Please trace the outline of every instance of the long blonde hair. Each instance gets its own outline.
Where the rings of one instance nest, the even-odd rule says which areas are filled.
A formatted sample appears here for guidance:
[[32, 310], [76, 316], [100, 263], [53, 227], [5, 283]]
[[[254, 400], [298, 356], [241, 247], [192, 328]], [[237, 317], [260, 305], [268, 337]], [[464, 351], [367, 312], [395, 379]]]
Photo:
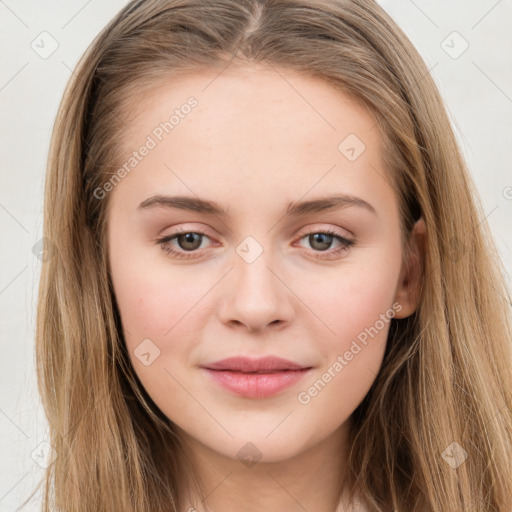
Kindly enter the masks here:
[[[37, 315], [36, 350], [38, 383], [56, 456], [45, 475], [43, 511], [179, 512], [178, 477], [194, 478], [172, 425], [140, 385], [126, 353], [122, 328], [109, 275], [105, 226], [108, 198], [99, 201], [93, 193], [119, 165], [119, 136], [126, 128], [131, 109], [146, 87], [203, 69], [217, 69], [254, 62], [322, 78], [371, 109], [383, 138], [386, 167], [401, 204], [401, 227], [404, 241], [420, 214], [427, 226], [423, 281], [418, 311], [406, 319], [392, 319], [383, 366], [370, 391], [355, 412], [348, 464], [351, 487], [374, 511], [510, 512], [512, 508], [512, 366], [509, 292], [504, 283], [504, 271], [437, 88], [418, 52], [390, 17], [372, 0], [131, 0], [93, 41], [78, 65], [62, 100], [53, 132], [45, 185], [44, 234], [48, 256], [42, 266]], [[446, 454], [468, 454], [456, 467], [448, 463]]]

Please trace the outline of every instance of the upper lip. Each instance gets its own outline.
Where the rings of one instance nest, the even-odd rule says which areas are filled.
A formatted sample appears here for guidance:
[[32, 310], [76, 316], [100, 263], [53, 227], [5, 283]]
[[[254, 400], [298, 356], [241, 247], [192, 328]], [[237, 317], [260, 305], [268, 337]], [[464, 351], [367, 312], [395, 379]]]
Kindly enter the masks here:
[[259, 358], [250, 358], [242, 356], [237, 356], [224, 359], [203, 365], [200, 367], [215, 370], [223, 370], [245, 372], [292, 370], [297, 370], [309, 368], [311, 366], [305, 366], [286, 359], [274, 356], [270, 356]]

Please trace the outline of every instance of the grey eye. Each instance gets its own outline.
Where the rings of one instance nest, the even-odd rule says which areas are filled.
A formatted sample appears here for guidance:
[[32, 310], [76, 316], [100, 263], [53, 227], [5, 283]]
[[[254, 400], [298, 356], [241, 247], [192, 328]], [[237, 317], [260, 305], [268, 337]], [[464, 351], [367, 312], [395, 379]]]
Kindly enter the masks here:
[[186, 251], [192, 251], [198, 249], [201, 245], [203, 235], [198, 233], [192, 232], [181, 234], [176, 236], [176, 239], [180, 248]]
[[321, 251], [329, 249], [333, 241], [334, 236], [326, 233], [316, 233], [308, 235], [308, 240], [312, 248], [316, 249]]

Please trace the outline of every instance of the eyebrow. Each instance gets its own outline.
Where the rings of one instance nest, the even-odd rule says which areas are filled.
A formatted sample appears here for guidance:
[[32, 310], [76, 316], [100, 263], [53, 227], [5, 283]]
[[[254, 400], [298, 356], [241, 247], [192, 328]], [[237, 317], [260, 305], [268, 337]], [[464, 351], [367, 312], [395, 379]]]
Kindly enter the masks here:
[[[313, 200], [294, 202], [289, 203], [285, 213], [285, 217], [291, 217], [305, 215], [311, 213], [316, 213], [353, 206], [364, 208], [377, 216], [375, 208], [369, 203], [361, 198], [356, 196], [343, 194], [339, 195], [324, 196]], [[155, 208], [166, 208], [190, 211], [198, 213], [223, 217], [227, 217], [229, 208], [226, 210], [216, 203], [212, 201], [201, 199], [196, 197], [182, 196], [155, 195], [141, 202], [138, 208], [143, 210], [147, 210]]]

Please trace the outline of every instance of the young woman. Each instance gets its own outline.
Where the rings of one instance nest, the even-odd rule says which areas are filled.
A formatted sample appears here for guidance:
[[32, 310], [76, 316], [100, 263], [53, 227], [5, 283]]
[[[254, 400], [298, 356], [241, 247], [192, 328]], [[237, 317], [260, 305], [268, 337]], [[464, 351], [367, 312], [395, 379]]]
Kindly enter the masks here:
[[43, 265], [38, 308], [37, 349], [38, 379], [56, 456], [46, 475], [44, 511], [299, 511], [511, 511], [512, 393], [509, 298], [499, 260], [438, 91], [417, 51], [388, 15], [372, 0], [133, 0], [101, 32], [82, 59], [65, 94], [55, 126], [47, 171], [44, 232], [51, 256]]

